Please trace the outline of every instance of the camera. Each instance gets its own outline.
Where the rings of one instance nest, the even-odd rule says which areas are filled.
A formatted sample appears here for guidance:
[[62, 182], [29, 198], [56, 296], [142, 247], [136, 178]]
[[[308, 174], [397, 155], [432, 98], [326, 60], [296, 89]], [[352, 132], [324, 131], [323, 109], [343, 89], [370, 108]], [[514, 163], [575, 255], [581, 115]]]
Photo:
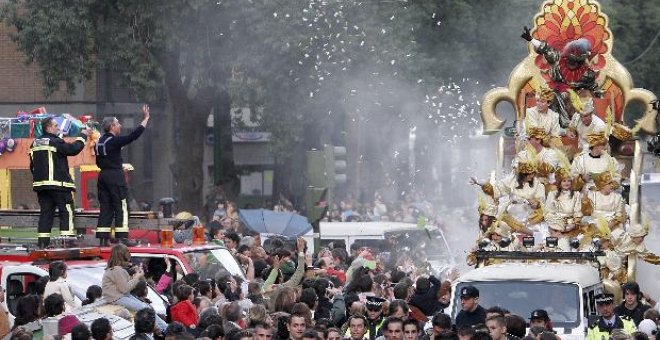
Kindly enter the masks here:
[[137, 266], [131, 266], [126, 268], [125, 268], [129, 275], [129, 276], [133, 276], [137, 271]]

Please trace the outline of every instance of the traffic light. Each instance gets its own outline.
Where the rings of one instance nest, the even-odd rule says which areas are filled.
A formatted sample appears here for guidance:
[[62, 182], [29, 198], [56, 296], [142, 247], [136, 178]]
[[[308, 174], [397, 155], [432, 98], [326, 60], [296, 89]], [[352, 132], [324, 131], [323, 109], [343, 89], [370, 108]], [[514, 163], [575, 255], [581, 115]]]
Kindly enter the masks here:
[[306, 195], [307, 217], [309, 221], [313, 223], [322, 219], [326, 215], [329, 206], [328, 201], [328, 188], [322, 187], [321, 188], [309, 186], [307, 189]]
[[306, 152], [307, 170], [307, 185], [315, 187], [327, 187], [326, 171], [325, 167], [326, 167], [325, 155], [324, 151], [312, 150]]
[[345, 184], [347, 181], [347, 176], [346, 171], [347, 167], [346, 156], [347, 154], [346, 147], [329, 145], [326, 144], [324, 148], [325, 160], [325, 166], [326, 170], [325, 173], [328, 187], [333, 188], [340, 184]]

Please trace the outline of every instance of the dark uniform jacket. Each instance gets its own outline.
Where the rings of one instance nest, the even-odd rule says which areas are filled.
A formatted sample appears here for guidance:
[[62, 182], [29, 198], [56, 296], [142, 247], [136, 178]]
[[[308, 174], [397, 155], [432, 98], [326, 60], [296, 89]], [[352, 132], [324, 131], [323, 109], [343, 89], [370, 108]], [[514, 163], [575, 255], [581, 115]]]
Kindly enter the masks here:
[[641, 303], [643, 302], [638, 302], [636, 307], [632, 310], [625, 307], [625, 302], [623, 302], [618, 306], [614, 308], [614, 313], [619, 316], [626, 316], [630, 318], [634, 321], [635, 325], [638, 326], [640, 322], [644, 319], [644, 314], [648, 309], [653, 308], [649, 305]]
[[121, 148], [139, 138], [145, 129], [143, 125], [138, 125], [130, 134], [123, 136], [115, 136], [110, 133], [105, 133], [99, 140], [95, 148], [97, 157], [96, 158], [96, 162], [98, 167], [103, 170], [112, 169], [122, 170], [123, 163], [121, 155]]
[[486, 312], [484, 308], [479, 304], [474, 311], [470, 312], [464, 311], [466, 310], [461, 310], [457, 315], [455, 322], [456, 328], [459, 330], [465, 327], [471, 327], [480, 324], [485, 324], [486, 318]]
[[76, 155], [80, 153], [84, 147], [85, 143], [85, 139], [81, 137], [76, 138], [74, 142], [68, 143], [58, 136], [48, 133], [44, 133], [42, 137], [34, 140], [29, 152], [30, 156], [30, 169], [33, 175], [33, 191], [48, 190], [54, 190], [75, 191], [75, 184], [70, 175], [67, 157]]

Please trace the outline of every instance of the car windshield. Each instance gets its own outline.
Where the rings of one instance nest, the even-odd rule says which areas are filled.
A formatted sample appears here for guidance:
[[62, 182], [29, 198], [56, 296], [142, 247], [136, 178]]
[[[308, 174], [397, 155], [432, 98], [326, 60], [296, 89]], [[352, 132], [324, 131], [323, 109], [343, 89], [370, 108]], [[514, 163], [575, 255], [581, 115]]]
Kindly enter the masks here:
[[216, 249], [203, 249], [187, 252], [184, 255], [188, 261], [194, 272], [198, 273], [202, 279], [217, 279], [228, 273], [235, 276], [238, 276], [245, 280], [244, 273], [230, 252], [226, 249], [222, 248]]
[[420, 229], [418, 230], [414, 230], [391, 232], [385, 233], [386, 239], [389, 235], [393, 235], [397, 237], [400, 246], [408, 247], [412, 250], [418, 249], [423, 251], [429, 261], [452, 262], [452, 256], [449, 250], [442, 234], [437, 231], [428, 231]]
[[486, 308], [493, 306], [500, 306], [518, 315], [529, 316], [534, 309], [543, 309], [547, 311], [554, 327], [574, 328], [580, 324], [580, 300], [577, 285], [564, 283], [514, 281], [502, 281], [500, 282], [480, 282], [460, 283], [455, 290], [452, 316], [456, 316], [461, 307], [460, 299], [458, 294], [465, 285], [474, 285], [480, 292], [478, 303]]
[[[69, 267], [67, 271], [67, 282], [70, 286], [75, 296], [81, 301], [86, 300], [86, 292], [88, 287], [94, 285], [101, 286], [102, 279], [104, 274], [105, 266], [90, 266], [88, 267]], [[153, 303], [151, 303], [157, 313], [164, 314], [166, 310], [165, 305], [160, 296], [149, 286], [147, 298]]]

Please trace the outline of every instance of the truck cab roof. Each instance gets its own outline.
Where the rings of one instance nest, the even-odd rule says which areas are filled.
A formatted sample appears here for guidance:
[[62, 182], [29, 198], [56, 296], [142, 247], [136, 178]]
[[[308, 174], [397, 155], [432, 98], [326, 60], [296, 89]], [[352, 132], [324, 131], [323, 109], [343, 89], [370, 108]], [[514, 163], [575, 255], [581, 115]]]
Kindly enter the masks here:
[[503, 263], [475, 269], [460, 276], [457, 282], [494, 281], [504, 281], [502, 280], [519, 281], [556, 282], [567, 283], [578, 283], [588, 286], [597, 284], [601, 282], [598, 271], [595, 267], [582, 264], [546, 263], [520, 264], [522, 263]]

